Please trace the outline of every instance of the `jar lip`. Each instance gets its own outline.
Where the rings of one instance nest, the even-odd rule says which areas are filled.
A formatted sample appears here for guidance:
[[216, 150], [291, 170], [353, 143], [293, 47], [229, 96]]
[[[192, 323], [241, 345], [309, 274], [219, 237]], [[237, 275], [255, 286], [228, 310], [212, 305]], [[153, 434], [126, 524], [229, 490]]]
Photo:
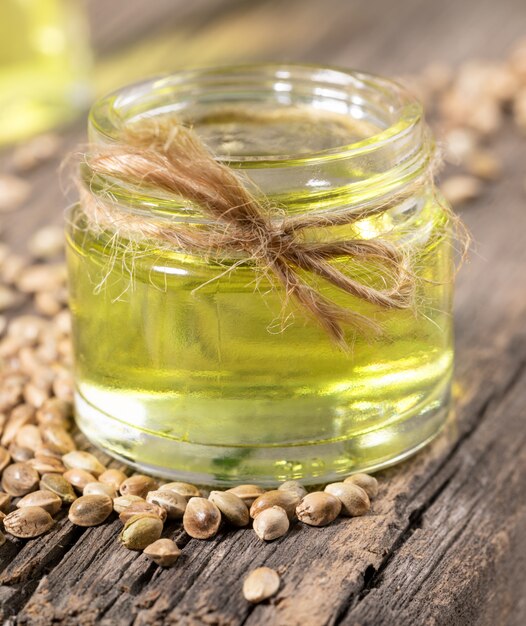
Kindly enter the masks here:
[[118, 99], [126, 106], [138, 101], [141, 97], [161, 89], [172, 89], [176, 93], [177, 88], [193, 83], [206, 86], [206, 80], [241, 77], [249, 74], [259, 76], [263, 79], [280, 81], [291, 80], [303, 76], [314, 82], [324, 82], [328, 85], [358, 93], [365, 88], [385, 98], [385, 102], [393, 111], [396, 116], [394, 121], [379, 132], [348, 144], [308, 153], [267, 155], [263, 156], [243, 155], [216, 156], [218, 160], [228, 163], [232, 167], [242, 169], [280, 167], [310, 166], [336, 160], [354, 158], [377, 150], [408, 137], [423, 121], [423, 108], [419, 101], [405, 87], [393, 80], [371, 73], [328, 65], [296, 63], [256, 63], [252, 64], [226, 65], [185, 70], [152, 78], [125, 86], [98, 99], [92, 106], [89, 117], [90, 129], [103, 141], [112, 142], [118, 139], [119, 124], [127, 121], [115, 111]]

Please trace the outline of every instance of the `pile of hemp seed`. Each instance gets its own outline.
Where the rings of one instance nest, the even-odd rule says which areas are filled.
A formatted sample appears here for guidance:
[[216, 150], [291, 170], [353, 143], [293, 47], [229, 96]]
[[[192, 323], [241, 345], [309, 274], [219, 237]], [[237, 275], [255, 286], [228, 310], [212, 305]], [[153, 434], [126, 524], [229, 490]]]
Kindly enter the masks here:
[[[254, 531], [263, 542], [283, 537], [296, 520], [314, 526], [328, 525], [339, 516], [365, 515], [379, 488], [374, 478], [360, 473], [326, 486], [324, 490], [308, 493], [297, 481], [288, 481], [268, 492], [255, 485], [241, 485], [225, 491], [202, 492], [197, 486], [178, 482], [162, 483], [148, 476], [105, 467], [93, 454], [76, 448], [80, 440], [73, 422], [72, 356], [62, 228], [51, 225], [40, 229], [27, 243], [26, 252], [19, 254], [0, 241], [0, 546], [10, 535], [26, 539], [42, 536], [54, 526], [56, 516], [67, 507], [70, 522], [83, 527], [96, 526], [117, 515], [124, 525], [118, 539], [125, 548], [142, 551], [157, 564], [167, 567], [175, 563], [181, 552], [173, 540], [162, 537], [165, 520], [180, 520], [187, 534], [198, 539], [212, 538], [223, 524], [243, 528], [251, 523]], [[443, 64], [428, 65], [419, 75], [402, 79], [422, 101], [449, 166], [441, 187], [443, 194], [455, 206], [463, 205], [483, 194], [489, 184], [502, 176], [502, 165], [493, 144], [507, 118], [526, 138], [526, 40], [516, 44], [504, 61], [468, 61], [455, 69]], [[61, 153], [61, 137], [46, 133], [14, 148], [5, 173], [0, 175], [0, 238], [4, 222], [32, 197], [33, 190], [24, 175]], [[244, 595], [250, 602], [259, 602], [277, 593], [280, 583], [278, 573], [265, 567], [252, 571], [243, 584]]]
[[[399, 81], [415, 94], [423, 104], [426, 118], [430, 123], [440, 151], [447, 168], [440, 185], [442, 193], [454, 208], [465, 205], [484, 194], [490, 184], [503, 177], [503, 164], [495, 148], [496, 141], [505, 124], [512, 123], [519, 137], [526, 138], [526, 38], [513, 44], [506, 58], [498, 60], [469, 59], [456, 68], [440, 62], [428, 65], [417, 75], [400, 77]], [[526, 179], [522, 188], [526, 193]]]

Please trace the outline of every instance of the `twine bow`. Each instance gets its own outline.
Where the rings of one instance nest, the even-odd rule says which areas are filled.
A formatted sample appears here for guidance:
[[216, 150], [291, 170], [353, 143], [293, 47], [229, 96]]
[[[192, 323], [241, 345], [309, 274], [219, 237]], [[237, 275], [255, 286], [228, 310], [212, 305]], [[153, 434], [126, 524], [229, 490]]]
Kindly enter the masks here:
[[[375, 321], [351, 308], [341, 306], [330, 300], [303, 278], [302, 274], [313, 274], [348, 294], [384, 309], [406, 309], [412, 306], [415, 283], [414, 275], [410, 272], [406, 253], [388, 241], [377, 238], [324, 242], [307, 242], [303, 236], [304, 229], [345, 225], [387, 210], [413, 193], [415, 189], [409, 189], [386, 202], [360, 210], [352, 209], [293, 216], [276, 213], [265, 199], [261, 200], [252, 195], [237, 172], [215, 159], [193, 130], [174, 122], [164, 127], [157, 121], [144, 120], [127, 129], [118, 145], [95, 145], [86, 157], [89, 168], [98, 175], [159, 190], [180, 202], [181, 198], [198, 207], [211, 222], [206, 229], [183, 223], [160, 226], [137, 216], [128, 219], [141, 220], [140, 229], [143, 234], [162, 240], [179, 249], [189, 252], [223, 254], [230, 252], [242, 253], [255, 261], [259, 267], [275, 276], [288, 296], [292, 296], [325, 330], [341, 346], [346, 346], [343, 325], [348, 324], [360, 331], [381, 329]], [[384, 271], [384, 288], [373, 288], [342, 272], [331, 262], [343, 256], [361, 262], [371, 262]], [[86, 210], [100, 211], [100, 206], [85, 189], [82, 200]]]

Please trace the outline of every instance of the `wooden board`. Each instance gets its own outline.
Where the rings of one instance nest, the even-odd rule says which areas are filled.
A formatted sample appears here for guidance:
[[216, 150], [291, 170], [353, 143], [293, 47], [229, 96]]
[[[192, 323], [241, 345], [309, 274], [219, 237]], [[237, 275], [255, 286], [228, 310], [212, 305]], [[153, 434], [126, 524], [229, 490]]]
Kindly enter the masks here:
[[[381, 490], [370, 515], [319, 529], [297, 527], [286, 538], [263, 545], [251, 531], [224, 532], [212, 541], [199, 542], [175, 531], [185, 554], [172, 570], [160, 570], [141, 555], [118, 547], [119, 521], [93, 529], [74, 528], [65, 518], [44, 539], [28, 542], [14, 539], [0, 549], [0, 618], [8, 624], [182, 624], [319, 626], [323, 624], [373, 626], [405, 624], [517, 626], [526, 622], [526, 456], [524, 420], [526, 411], [526, 247], [525, 140], [507, 126], [495, 147], [504, 161], [506, 175], [463, 213], [477, 244], [459, 277], [456, 303], [457, 355], [455, 412], [442, 436], [423, 452], [402, 465], [380, 473]], [[137, 71], [149, 73], [189, 64], [268, 58], [329, 62], [389, 73], [407, 73], [436, 58], [457, 63], [470, 56], [500, 57], [514, 39], [526, 30], [526, 7], [522, 0], [509, 0], [498, 5], [488, 0], [425, 2], [414, 0], [364, 2], [300, 0], [210, 3], [214, 10], [207, 12], [207, 3], [148, 2], [148, 20], [137, 19], [147, 5], [139, 0], [95, 1], [89, 3], [100, 59], [99, 76], [109, 68], [122, 67], [126, 79], [134, 73], [122, 59], [146, 56], [138, 35], [160, 43]], [[19, 212], [4, 220], [3, 237], [22, 251], [29, 234], [50, 221], [58, 222], [66, 202], [57, 180], [59, 157], [29, 174], [33, 195]], [[255, 607], [245, 602], [240, 591], [246, 572], [264, 563], [282, 574], [281, 591], [271, 602]], [[84, 120], [63, 133], [63, 152], [84, 138]], [[166, 35], [168, 19], [175, 29], [173, 44]], [[1, 157], [5, 169], [9, 168], [9, 151]], [[122, 12], [122, 23], [111, 11]]]

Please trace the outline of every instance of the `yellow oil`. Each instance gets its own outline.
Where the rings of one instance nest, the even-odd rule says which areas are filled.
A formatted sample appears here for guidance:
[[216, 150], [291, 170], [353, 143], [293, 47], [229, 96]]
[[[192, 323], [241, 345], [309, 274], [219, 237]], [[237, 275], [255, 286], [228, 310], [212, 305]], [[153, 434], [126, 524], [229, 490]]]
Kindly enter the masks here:
[[0, 144], [12, 142], [69, 121], [87, 101], [87, 72], [89, 55], [86, 30], [80, 2], [76, 0], [1, 0], [0, 5]]
[[[453, 359], [451, 312], [452, 250], [447, 216], [432, 194], [425, 193], [414, 206], [358, 222], [347, 236], [373, 237], [387, 232], [394, 241], [410, 235], [415, 243], [414, 269], [418, 278], [415, 310], [382, 311], [326, 285], [320, 285], [327, 297], [374, 318], [383, 326], [383, 335], [373, 340], [347, 329], [348, 353], [338, 348], [318, 326], [291, 303], [284, 312], [282, 290], [258, 276], [252, 263], [247, 261], [226, 272], [229, 261], [217, 262], [115, 237], [115, 232], [93, 232], [85, 221], [81, 206], [72, 209], [68, 239], [68, 256], [76, 363], [78, 422], [90, 438], [131, 463], [162, 474], [224, 485], [247, 480], [267, 484], [294, 477], [311, 483], [353, 471], [384, 466], [418, 448], [437, 432], [447, 412]], [[374, 267], [355, 266], [347, 260], [345, 268], [367, 283]], [[214, 144], [214, 132], [202, 132]], [[224, 141], [242, 141], [242, 136], [229, 138]], [[301, 194], [293, 202], [301, 207]]]

